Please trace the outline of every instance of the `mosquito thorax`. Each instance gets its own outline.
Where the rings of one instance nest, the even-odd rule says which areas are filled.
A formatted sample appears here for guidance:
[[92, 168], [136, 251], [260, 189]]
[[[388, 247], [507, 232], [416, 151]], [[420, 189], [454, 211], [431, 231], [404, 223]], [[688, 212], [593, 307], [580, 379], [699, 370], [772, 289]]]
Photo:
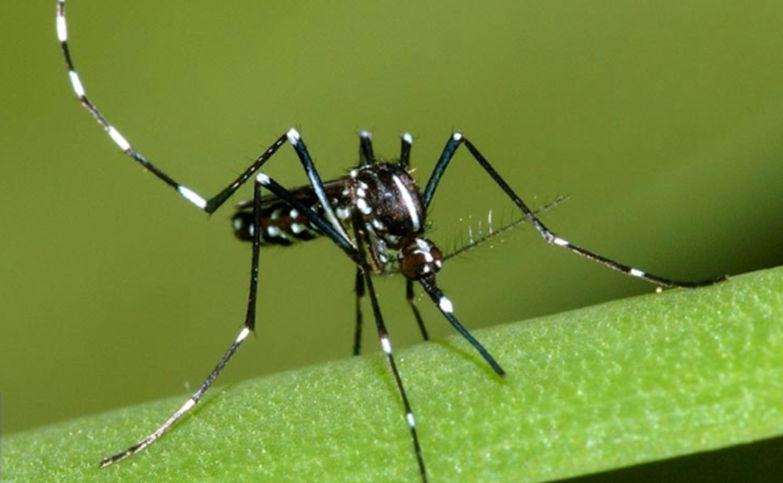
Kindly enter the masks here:
[[365, 165], [351, 171], [348, 187], [357, 215], [368, 232], [372, 232], [376, 238], [384, 242], [385, 248], [397, 250], [404, 247], [413, 239], [423, 232], [425, 220], [425, 211], [418, 186], [405, 168], [397, 164], [387, 163], [378, 163]]

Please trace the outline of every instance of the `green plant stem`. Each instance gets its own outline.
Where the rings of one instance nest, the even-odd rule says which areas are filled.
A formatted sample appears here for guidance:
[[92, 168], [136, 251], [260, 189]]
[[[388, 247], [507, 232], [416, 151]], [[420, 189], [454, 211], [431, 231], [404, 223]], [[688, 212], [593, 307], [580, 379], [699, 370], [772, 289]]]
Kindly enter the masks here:
[[[509, 373], [505, 379], [496, 378], [464, 341], [454, 337], [397, 351], [400, 368], [414, 406], [425, 458], [432, 481], [514, 481], [552, 479], [600, 471], [767, 438], [783, 433], [783, 268], [732, 277], [728, 282], [697, 290], [675, 290], [623, 300], [561, 314], [475, 332]], [[34, 481], [116, 478], [138, 481], [228, 479], [279, 481], [417, 481], [417, 469], [401, 406], [382, 356], [378, 353], [216, 388], [196, 410], [163, 439], [140, 454], [106, 469], [98, 470], [97, 460], [130, 444], [153, 429], [184, 401], [184, 397], [154, 402], [9, 436], [2, 441], [3, 476], [9, 480]]]

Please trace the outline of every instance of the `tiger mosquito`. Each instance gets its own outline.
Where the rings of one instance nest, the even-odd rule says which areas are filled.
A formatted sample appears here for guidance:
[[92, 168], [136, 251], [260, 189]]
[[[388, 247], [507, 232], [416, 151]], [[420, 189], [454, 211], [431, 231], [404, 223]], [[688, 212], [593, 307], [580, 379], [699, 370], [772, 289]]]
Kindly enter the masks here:
[[[428, 335], [414, 301], [414, 283], [418, 283], [447, 321], [479, 354], [499, 377], [505, 376], [505, 371], [489, 352], [457, 319], [452, 302], [437, 285], [436, 277], [446, 257], [432, 241], [425, 236], [427, 212], [437, 188], [457, 149], [462, 145], [491, 179], [520, 210], [524, 221], [532, 225], [547, 244], [560, 247], [626, 275], [644, 280], [660, 287], [696, 287], [710, 285], [726, 278], [722, 277], [697, 282], [679, 281], [652, 274], [615, 261], [573, 243], [551, 231], [513, 190], [472, 142], [460, 132], [454, 132], [448, 139], [423, 190], [411, 176], [410, 155], [413, 138], [409, 133], [402, 134], [399, 161], [382, 163], [375, 158], [370, 132], [361, 130], [359, 137], [359, 163], [347, 176], [327, 182], [322, 180], [298, 130], [291, 128], [280, 136], [233, 181], [212, 197], [205, 198], [165, 173], [138, 151], [102, 113], [88, 97], [70, 53], [64, 0], [57, 0], [56, 31], [73, 91], [81, 104], [95, 119], [121, 151], [176, 191], [188, 202], [208, 214], [214, 213], [244, 184], [253, 178], [253, 199], [239, 203], [232, 221], [235, 236], [252, 244], [248, 303], [243, 326], [225, 353], [197, 390], [156, 430], [125, 450], [101, 460], [100, 467], [106, 467], [138, 452], [155, 442], [198, 403], [255, 326], [260, 247], [268, 245], [287, 245], [326, 236], [355, 264], [356, 324], [353, 352], [358, 355], [362, 320], [359, 300], [369, 295], [378, 337], [404, 409], [404, 420], [408, 428], [421, 479], [426, 482], [428, 476], [417, 431], [414, 412], [401, 377], [373, 284], [373, 275], [397, 270], [406, 278], [406, 295], [425, 341]], [[288, 189], [260, 170], [286, 142], [292, 146], [308, 179], [307, 186]]]

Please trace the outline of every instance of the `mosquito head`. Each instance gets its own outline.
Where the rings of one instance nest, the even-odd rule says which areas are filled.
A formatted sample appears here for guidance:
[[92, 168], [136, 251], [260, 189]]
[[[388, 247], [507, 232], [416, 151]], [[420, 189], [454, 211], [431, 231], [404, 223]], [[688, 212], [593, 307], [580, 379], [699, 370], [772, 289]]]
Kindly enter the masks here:
[[416, 238], [398, 252], [398, 260], [401, 273], [407, 278], [411, 280], [419, 280], [432, 277], [441, 269], [443, 256], [440, 250], [430, 240], [422, 238]]

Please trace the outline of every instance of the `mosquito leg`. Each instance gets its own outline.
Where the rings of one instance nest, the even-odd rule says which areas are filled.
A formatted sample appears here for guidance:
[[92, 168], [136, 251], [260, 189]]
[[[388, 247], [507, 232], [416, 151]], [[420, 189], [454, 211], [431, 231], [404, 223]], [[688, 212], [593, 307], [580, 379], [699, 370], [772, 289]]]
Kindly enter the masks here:
[[423, 195], [424, 205], [428, 206], [440, 180], [459, 145], [463, 143], [473, 157], [492, 179], [520, 209], [525, 217], [537, 230], [541, 236], [548, 244], [565, 248], [578, 255], [630, 276], [664, 287], [695, 287], [709, 285], [725, 280], [725, 276], [703, 281], [679, 281], [655, 275], [610, 259], [568, 241], [558, 236], [547, 227], [510, 187], [472, 143], [460, 133], [453, 134], [447, 142], [428, 182]]
[[419, 310], [415, 303], [413, 281], [406, 278], [406, 299], [413, 313], [422, 336], [425, 341], [429, 340], [429, 336]]
[[69, 47], [65, 5], [66, 0], [57, 0], [56, 27], [58, 40], [62, 51], [72, 88], [76, 96], [82, 105], [106, 132], [111, 139], [123, 152], [176, 191], [188, 201], [198, 208], [208, 213], [213, 213], [269, 159], [287, 141], [293, 146], [300, 160], [320, 202], [324, 208], [326, 216], [334, 229], [341, 234], [344, 239], [350, 240], [334, 214], [326, 198], [322, 183], [309, 154], [296, 129], [291, 129], [282, 135], [257, 158], [232, 182], [212, 198], [205, 198], [189, 188], [181, 184], [149, 161], [145, 156], [135, 149], [127, 139], [102, 113], [88, 97], [82, 80], [76, 69]]
[[196, 405], [220, 373], [244, 340], [250, 332], [250, 328], [244, 327], [240, 332], [220, 361], [195, 393], [173, 414], [155, 431], [134, 445], [121, 452], [106, 458], [100, 461], [100, 467], [103, 468], [141, 451], [153, 443], [174, 426], [175, 423], [179, 420]]
[[336, 244], [353, 260], [358, 263], [358, 252], [354, 246], [350, 238], [345, 237], [333, 227], [331, 223], [326, 219], [301, 202], [285, 188], [264, 173], [257, 173], [257, 182], [302, 214], [325, 235], [331, 239]]
[[363, 321], [363, 316], [361, 308], [361, 302], [365, 294], [365, 289], [363, 276], [361, 268], [360, 269], [357, 265], [355, 283], [355, 321], [356, 321], [354, 338], [353, 355], [356, 356], [360, 354], [362, 329]]
[[461, 335], [472, 345], [499, 376], [505, 376], [505, 371], [483, 345], [476, 339], [464, 327], [453, 314], [454, 311], [452, 303], [435, 284], [434, 277], [422, 278], [419, 280], [422, 286], [441, 312], [456, 330]]
[[369, 271], [365, 269], [364, 274], [365, 281], [370, 298], [374, 317], [380, 342], [395, 381], [403, 404], [406, 421], [410, 430], [413, 445], [422, 480], [427, 482], [427, 475], [416, 428], [414, 414], [393, 355], [392, 348], [388, 333], [382, 316], [377, 298]]
[[410, 430], [413, 445], [422, 481], [427, 483], [427, 475], [416, 428], [414, 414], [411, 406], [393, 354], [390, 338], [382, 314], [372, 280], [371, 271], [367, 258], [368, 256], [363, 238], [365, 235], [360, 228], [361, 223], [355, 214], [353, 223], [358, 253], [356, 262], [361, 271], [370, 300], [379, 340], [397, 387], [403, 406], [406, 422]]
[[252, 249], [248, 302], [244, 326], [229, 348], [195, 393], [155, 431], [134, 445], [121, 452], [106, 458], [100, 462], [100, 467], [105, 467], [141, 451], [148, 446], [152, 444], [167, 432], [186, 414], [197, 404], [222, 371], [249, 333], [254, 330], [255, 322], [255, 312], [257, 296], [261, 231], [261, 184], [255, 182], [253, 204]]

